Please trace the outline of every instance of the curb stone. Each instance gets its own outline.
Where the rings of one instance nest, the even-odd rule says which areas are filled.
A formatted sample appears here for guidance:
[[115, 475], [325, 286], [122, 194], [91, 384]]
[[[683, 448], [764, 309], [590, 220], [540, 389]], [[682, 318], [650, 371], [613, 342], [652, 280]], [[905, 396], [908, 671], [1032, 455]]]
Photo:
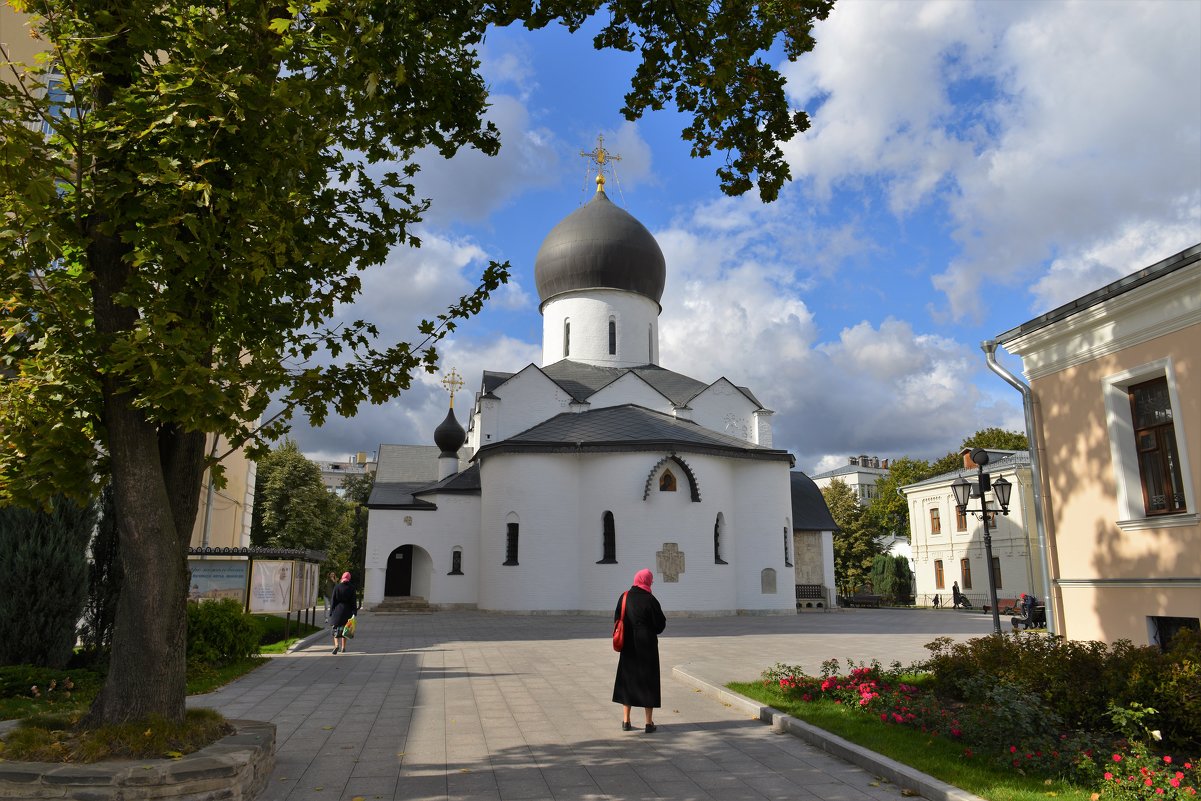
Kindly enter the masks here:
[[672, 671], [674, 679], [700, 690], [704, 694], [725, 705], [744, 711], [752, 717], [771, 726], [774, 732], [790, 734], [812, 745], [888, 780], [900, 788], [912, 791], [931, 801], [987, 801], [980, 797], [887, 757], [857, 745], [849, 741], [724, 688], [717, 686], [690, 672], [687, 665], [676, 665]]

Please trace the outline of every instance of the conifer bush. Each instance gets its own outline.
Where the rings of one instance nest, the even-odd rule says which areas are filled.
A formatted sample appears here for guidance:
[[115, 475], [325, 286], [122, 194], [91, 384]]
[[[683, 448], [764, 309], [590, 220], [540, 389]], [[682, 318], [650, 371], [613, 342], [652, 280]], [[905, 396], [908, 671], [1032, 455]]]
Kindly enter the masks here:
[[87, 587], [87, 546], [94, 526], [95, 514], [93, 507], [82, 507], [56, 496], [47, 510], [31, 510], [18, 507], [0, 508], [0, 608], [0, 664], [27, 664], [56, 668], [65, 666], [72, 656], [76, 640], [76, 628], [86, 599]]

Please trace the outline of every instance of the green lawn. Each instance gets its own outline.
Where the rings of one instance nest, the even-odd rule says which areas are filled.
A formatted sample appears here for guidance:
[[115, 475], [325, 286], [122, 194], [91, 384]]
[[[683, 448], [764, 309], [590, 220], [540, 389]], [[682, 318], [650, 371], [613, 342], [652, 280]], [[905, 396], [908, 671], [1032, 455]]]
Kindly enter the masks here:
[[1089, 801], [1092, 792], [1058, 781], [1050, 781], [1023, 776], [1015, 770], [1003, 770], [981, 760], [966, 757], [964, 745], [943, 737], [933, 737], [913, 728], [883, 725], [877, 717], [829, 701], [801, 702], [787, 698], [776, 688], [759, 682], [737, 683], [727, 685], [734, 691], [815, 726], [991, 801], [1044, 801], [1048, 798]]

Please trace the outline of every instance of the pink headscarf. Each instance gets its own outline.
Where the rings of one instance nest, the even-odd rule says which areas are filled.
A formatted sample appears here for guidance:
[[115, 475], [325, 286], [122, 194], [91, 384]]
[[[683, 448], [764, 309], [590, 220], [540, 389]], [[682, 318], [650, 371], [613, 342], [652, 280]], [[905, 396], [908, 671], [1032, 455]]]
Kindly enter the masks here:
[[647, 569], [642, 569], [635, 574], [633, 585], [651, 593], [651, 586], [653, 582], [653, 574], [651, 570]]
[[351, 575], [349, 571], [342, 573], [341, 580], [343, 582], [347, 582], [351, 580]]

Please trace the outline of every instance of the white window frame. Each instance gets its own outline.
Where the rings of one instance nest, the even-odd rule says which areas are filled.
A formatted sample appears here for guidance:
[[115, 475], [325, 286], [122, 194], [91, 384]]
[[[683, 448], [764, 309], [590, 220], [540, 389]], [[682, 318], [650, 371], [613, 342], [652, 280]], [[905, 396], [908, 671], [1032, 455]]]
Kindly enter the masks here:
[[[1117, 525], [1125, 531], [1196, 525], [1201, 520], [1194, 491], [1185, 428], [1186, 422], [1178, 412], [1182, 408], [1172, 360], [1169, 356], [1102, 378], [1102, 388], [1116, 489], [1117, 507]], [[1129, 387], [1161, 377], [1166, 379], [1173, 416], [1173, 424], [1185, 496], [1186, 512], [1163, 515], [1147, 515], [1144, 503], [1129, 392]]]

